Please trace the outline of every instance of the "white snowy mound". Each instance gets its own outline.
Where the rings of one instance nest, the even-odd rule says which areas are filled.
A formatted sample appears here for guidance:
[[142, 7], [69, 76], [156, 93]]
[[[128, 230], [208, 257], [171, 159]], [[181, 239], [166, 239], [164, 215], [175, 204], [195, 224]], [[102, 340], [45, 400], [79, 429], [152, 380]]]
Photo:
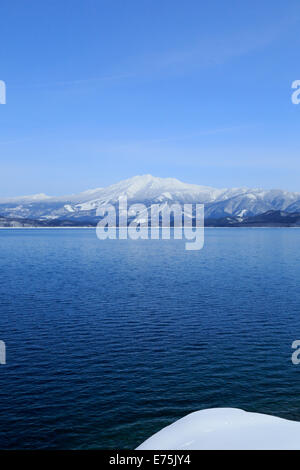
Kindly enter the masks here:
[[233, 408], [215, 408], [198, 411], [190, 414], [163, 429], [148, 439], [136, 449], [141, 450], [178, 450], [182, 449], [193, 450], [294, 450], [300, 450], [300, 423], [264, 414], [246, 412], [242, 410]]

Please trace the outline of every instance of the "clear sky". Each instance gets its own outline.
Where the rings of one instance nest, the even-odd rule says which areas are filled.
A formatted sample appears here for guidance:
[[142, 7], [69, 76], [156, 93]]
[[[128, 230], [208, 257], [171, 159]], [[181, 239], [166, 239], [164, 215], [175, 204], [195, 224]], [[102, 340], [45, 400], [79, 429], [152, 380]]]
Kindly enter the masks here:
[[221, 187], [244, 186], [300, 190], [300, 107], [291, 103], [291, 83], [300, 78], [300, 0], [225, 0], [2, 0], [0, 6], [0, 78], [7, 84], [7, 105], [0, 105], [0, 162], [1, 174], [0, 197], [44, 192], [51, 195], [61, 195], [107, 185], [138, 174], [176, 177], [186, 182]]

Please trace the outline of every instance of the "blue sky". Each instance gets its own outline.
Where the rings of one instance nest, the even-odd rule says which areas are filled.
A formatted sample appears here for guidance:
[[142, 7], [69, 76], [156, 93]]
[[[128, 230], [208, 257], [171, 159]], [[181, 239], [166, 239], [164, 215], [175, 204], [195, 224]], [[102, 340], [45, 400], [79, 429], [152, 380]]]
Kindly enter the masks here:
[[244, 186], [300, 190], [300, 107], [291, 103], [291, 83], [300, 78], [300, 4], [298, 0], [277, 1], [171, 0], [5, 0], [1, 2], [0, 31], [0, 78], [7, 84], [7, 105], [0, 105], [0, 160], [1, 176], [0, 197], [44, 192], [51, 195], [74, 193], [90, 188], [104, 186], [135, 175], [149, 173], [160, 177], [172, 176], [187, 182], [220, 187]]

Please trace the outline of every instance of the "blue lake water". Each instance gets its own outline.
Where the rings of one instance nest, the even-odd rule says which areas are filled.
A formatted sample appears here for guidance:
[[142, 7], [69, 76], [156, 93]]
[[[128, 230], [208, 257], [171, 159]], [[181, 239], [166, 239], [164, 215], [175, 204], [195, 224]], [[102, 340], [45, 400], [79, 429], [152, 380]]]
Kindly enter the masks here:
[[291, 343], [300, 337], [300, 229], [237, 229], [205, 229], [205, 247], [200, 251], [186, 251], [182, 240], [98, 241], [94, 230], [82, 229], [49, 230], [37, 229], [0, 230], [0, 339], [7, 343], [7, 365], [0, 365], [0, 448], [50, 448], [54, 449], [133, 448], [162, 427], [192, 411], [210, 407], [236, 407], [280, 416], [300, 421], [300, 367], [291, 363]]

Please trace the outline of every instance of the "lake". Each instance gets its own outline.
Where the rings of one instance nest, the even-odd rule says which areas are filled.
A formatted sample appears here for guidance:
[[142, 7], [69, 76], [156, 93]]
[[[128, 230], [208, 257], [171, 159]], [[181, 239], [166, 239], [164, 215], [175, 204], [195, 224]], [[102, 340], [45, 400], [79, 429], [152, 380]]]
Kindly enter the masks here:
[[236, 407], [300, 421], [300, 366], [291, 364], [292, 342], [300, 337], [300, 230], [285, 228], [244, 228], [214, 229], [205, 229], [205, 245], [201, 251], [185, 251], [185, 240], [98, 240], [94, 229], [32, 229], [0, 230], [0, 339], [6, 342], [7, 365], [0, 365], [0, 448], [5, 449], [85, 449], [134, 448], [156, 431], [192, 411], [214, 407]]

